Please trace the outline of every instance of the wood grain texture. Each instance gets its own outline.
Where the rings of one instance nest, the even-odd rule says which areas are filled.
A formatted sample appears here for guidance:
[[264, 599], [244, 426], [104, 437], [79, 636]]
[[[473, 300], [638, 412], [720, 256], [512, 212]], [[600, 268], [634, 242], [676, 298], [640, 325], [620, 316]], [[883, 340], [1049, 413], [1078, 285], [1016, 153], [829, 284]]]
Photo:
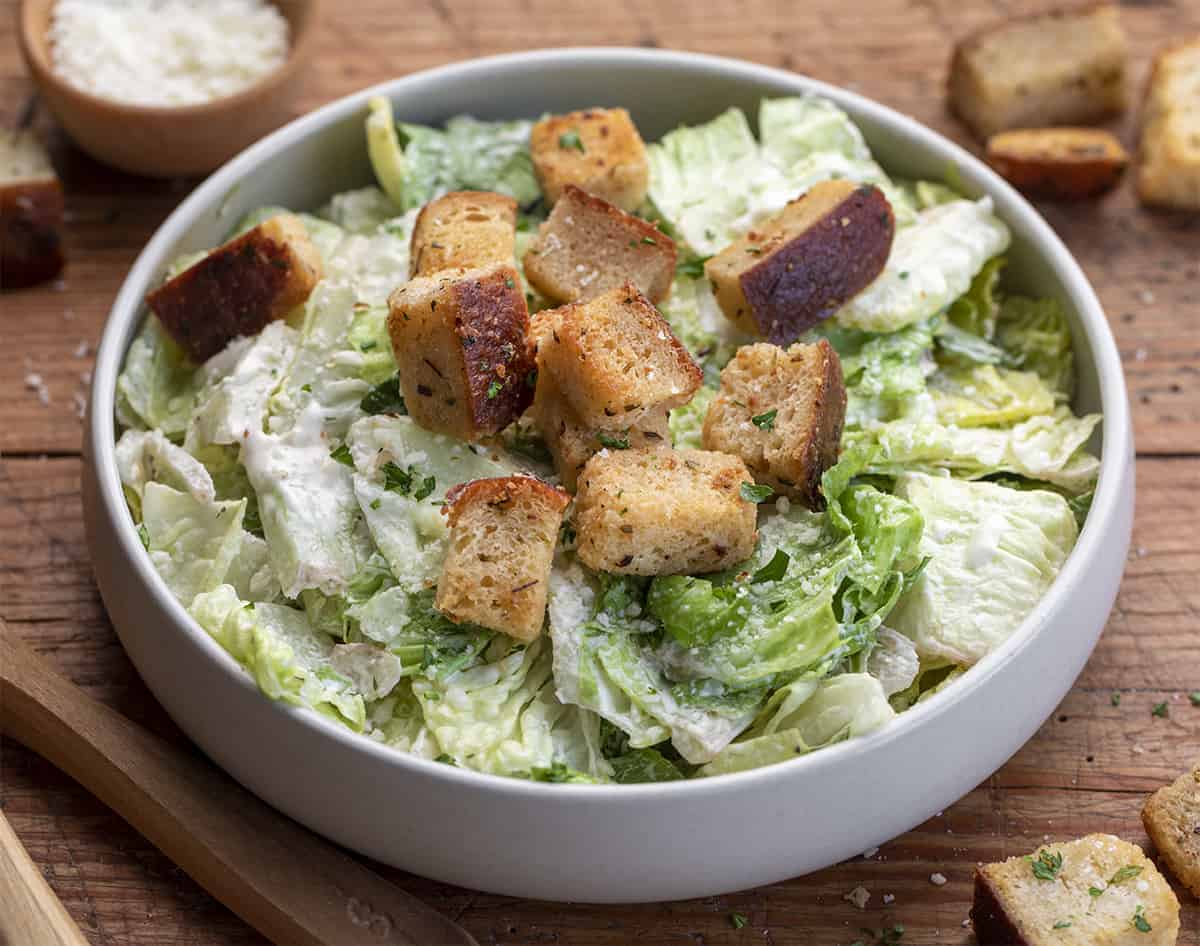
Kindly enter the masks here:
[[[1004, 768], [949, 810], [865, 858], [771, 887], [699, 901], [627, 907], [575, 907], [478, 894], [389, 870], [386, 875], [468, 928], [481, 943], [605, 946], [644, 943], [845, 945], [864, 937], [859, 928], [903, 923], [905, 944], [969, 944], [966, 919], [974, 865], [1031, 849], [1045, 840], [1105, 831], [1145, 844], [1139, 813], [1143, 795], [1177, 775], [1200, 749], [1200, 713], [1185, 696], [1200, 686], [1200, 492], [1200, 217], [1141, 211], [1127, 184], [1095, 204], [1040, 207], [1080, 260], [1105, 305], [1126, 366], [1140, 459], [1134, 541], [1118, 601], [1096, 652], [1056, 714]], [[193, 182], [151, 182], [105, 170], [71, 148], [41, 115], [68, 192], [70, 266], [62, 284], [0, 298], [0, 617], [88, 693], [173, 741], [183, 738], [141, 684], [111, 631], [91, 577], [79, 506], [79, 426], [74, 403], [115, 292], [141, 246]], [[303, 110], [385, 78], [471, 56], [543, 46], [598, 44], [654, 45], [723, 54], [794, 69], [877, 98], [978, 149], [944, 110], [942, 86], [952, 41], [998, 13], [1045, 6], [1033, 0], [811, 0], [802, 4], [741, 0], [726, 5], [528, 0], [356, 0], [328, 17], [296, 109]], [[95, 946], [247, 946], [264, 942], [108, 809], [48, 763], [11, 742], [3, 742], [1, 802], [22, 842]], [[1200, 5], [1191, 0], [1141, 0], [1123, 8], [1137, 87], [1154, 49], [1183, 33], [1200, 31]], [[0, 0], [0, 123], [11, 120], [30, 93], [11, 32], [13, 0]], [[1178, 887], [1184, 908], [1181, 946], [1200, 946], [1200, 905]], [[24, 382], [29, 371], [43, 375], [51, 401], [44, 407]], [[863, 912], [841, 898], [860, 883], [873, 894]], [[1127, 146], [1134, 145], [1132, 114], [1114, 126]], [[734, 911], [749, 918], [745, 929], [732, 928]], [[1167, 719], [1150, 715], [1159, 702], [1168, 702]], [[930, 884], [934, 871], [948, 877], [945, 887]]]
[[87, 941], [36, 865], [32, 861], [6, 819], [0, 813], [0, 902], [5, 906], [0, 912], [0, 943], [17, 945], [27, 943], [43, 946], [87, 946]]

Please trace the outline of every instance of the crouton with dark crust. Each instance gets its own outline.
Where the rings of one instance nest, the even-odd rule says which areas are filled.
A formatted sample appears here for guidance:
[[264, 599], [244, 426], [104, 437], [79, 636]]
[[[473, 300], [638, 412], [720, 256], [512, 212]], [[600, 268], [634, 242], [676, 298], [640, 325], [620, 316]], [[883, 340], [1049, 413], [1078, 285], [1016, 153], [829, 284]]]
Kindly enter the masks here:
[[533, 329], [537, 342], [540, 368], [549, 372], [577, 416], [586, 426], [598, 430], [628, 428], [656, 409], [676, 407], [689, 401], [702, 382], [702, 372], [660, 313], [631, 283], [589, 300], [539, 314]]
[[28, 131], [0, 135], [0, 290], [23, 288], [50, 280], [60, 273], [65, 262], [61, 237], [64, 208], [64, 201], [61, 183], [44, 149]]
[[878, 188], [839, 180], [821, 182], [705, 263], [705, 273], [712, 282], [717, 301], [726, 316], [745, 330], [779, 345], [789, 345], [808, 329], [831, 315], [874, 280], [882, 270], [890, 252], [894, 231], [894, 217], [890, 204]]
[[1171, 872], [1196, 898], [1200, 900], [1200, 760], [1170, 785], [1160, 788], [1147, 799], [1142, 811], [1142, 821], [1148, 835]]
[[1107, 130], [1087, 128], [1044, 128], [1001, 132], [988, 140], [986, 154], [988, 163], [1019, 190], [1030, 195], [1063, 200], [1085, 199], [1112, 189], [1119, 181], [1128, 163], [1128, 155], [1118, 139]]
[[286, 318], [291, 311], [306, 301], [322, 275], [322, 262], [299, 217], [285, 212], [269, 219], [210, 252], [206, 256], [146, 296], [146, 301], [165, 329], [194, 362], [202, 362], [223, 350], [235, 338], [258, 334], [270, 321]]
[[523, 258], [525, 273], [530, 282], [541, 294], [559, 304], [590, 299], [630, 281], [654, 303], [666, 298], [673, 281], [677, 256], [675, 242], [651, 224], [569, 184]]
[[570, 497], [563, 491], [531, 476], [513, 476], [478, 480], [451, 488], [447, 495], [447, 505], [443, 510], [449, 519], [449, 543], [436, 594], [435, 607], [455, 623], [469, 622], [495, 630], [522, 641], [531, 641], [541, 634], [546, 608], [550, 568], [562, 518]]
[[410, 269], [412, 276], [421, 276], [452, 268], [477, 268], [495, 265], [512, 265], [514, 254], [517, 202], [509, 196], [490, 192], [458, 191], [446, 194], [429, 202], [421, 209], [415, 222], [411, 240]]
[[797, 500], [813, 510], [824, 506], [820, 488], [822, 474], [838, 460], [847, 399], [839, 357], [826, 339], [810, 345], [797, 344], [786, 350], [762, 343], [742, 347], [722, 371], [720, 388], [710, 405], [702, 428], [704, 448], [734, 454], [743, 459], [759, 483], [772, 485], [776, 492]]
[[519, 275], [511, 265], [488, 268], [444, 271], [433, 276], [417, 277], [395, 290], [389, 298], [389, 331], [407, 409], [416, 424], [469, 442], [498, 433], [519, 417], [532, 400], [531, 372], [534, 368], [533, 350], [527, 338], [529, 317]]
[[547, 203], [553, 207], [567, 186], [572, 184], [629, 212], [636, 210], [645, 199], [649, 178], [649, 167], [644, 143], [628, 112], [624, 108], [610, 109], [595, 108], [559, 115], [548, 116], [535, 124], [531, 130], [530, 147], [534, 167]]
[[741, 496], [742, 483], [752, 483], [749, 471], [738, 457], [699, 450], [630, 449], [605, 449], [591, 458], [580, 473], [574, 516], [577, 555], [584, 564], [597, 571], [635, 575], [697, 574], [722, 570], [751, 557], [756, 543], [757, 505]]

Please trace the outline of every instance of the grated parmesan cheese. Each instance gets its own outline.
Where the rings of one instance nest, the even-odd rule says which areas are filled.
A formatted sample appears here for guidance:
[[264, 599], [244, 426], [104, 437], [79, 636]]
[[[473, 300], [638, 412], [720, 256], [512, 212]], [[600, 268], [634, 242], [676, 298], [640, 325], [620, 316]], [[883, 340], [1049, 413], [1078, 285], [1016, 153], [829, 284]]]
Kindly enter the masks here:
[[57, 0], [48, 32], [54, 70], [68, 83], [97, 97], [143, 106], [174, 106], [198, 104], [240, 92], [283, 64], [288, 52], [288, 22], [274, 5], [261, 0], [119, 0]]

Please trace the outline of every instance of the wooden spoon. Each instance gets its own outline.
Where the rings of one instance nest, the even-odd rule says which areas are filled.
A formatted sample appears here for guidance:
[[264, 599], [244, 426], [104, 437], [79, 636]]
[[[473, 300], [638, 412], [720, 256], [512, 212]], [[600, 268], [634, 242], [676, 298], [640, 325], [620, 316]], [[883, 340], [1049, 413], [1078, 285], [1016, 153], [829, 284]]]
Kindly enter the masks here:
[[204, 760], [157, 737], [79, 690], [20, 642], [0, 620], [0, 729], [65, 771], [123, 817], [215, 897], [273, 942], [308, 946], [479, 946], [469, 933], [326, 842], [274, 811]]
[[6, 819], [0, 814], [0, 905], [0, 944], [38, 944], [42, 946], [88, 946], [88, 942], [30, 858]]

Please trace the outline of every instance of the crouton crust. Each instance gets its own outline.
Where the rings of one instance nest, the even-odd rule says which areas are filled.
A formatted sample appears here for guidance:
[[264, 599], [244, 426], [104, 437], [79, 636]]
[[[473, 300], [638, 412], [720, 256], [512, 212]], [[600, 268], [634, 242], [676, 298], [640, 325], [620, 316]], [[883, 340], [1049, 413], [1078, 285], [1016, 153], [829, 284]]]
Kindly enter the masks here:
[[839, 356], [825, 338], [811, 345], [797, 344], [786, 350], [765, 343], [743, 346], [722, 372], [720, 388], [706, 414], [702, 434], [704, 447], [740, 456], [759, 481], [815, 510], [825, 504], [820, 489], [822, 473], [838, 461], [847, 400]]
[[750, 473], [738, 457], [700, 450], [604, 449], [589, 459], [580, 475], [574, 517], [577, 535], [576, 552], [582, 562], [593, 570], [632, 575], [695, 574], [722, 570], [750, 557], [755, 547], [757, 506], [741, 497], [741, 485], [750, 481]]
[[271, 218], [221, 246], [146, 296], [146, 302], [168, 333], [193, 360], [201, 363], [221, 351], [234, 338], [256, 334], [272, 320], [284, 318], [307, 298], [322, 276], [322, 263], [299, 218], [287, 212]]
[[515, 199], [498, 193], [474, 191], [459, 191], [448, 193], [425, 204], [417, 216], [411, 238], [410, 276], [427, 275], [450, 268], [476, 268], [499, 264], [511, 264], [514, 259], [515, 232], [517, 205]]
[[649, 169], [644, 143], [627, 110], [593, 108], [560, 115], [550, 115], [535, 124], [531, 130], [530, 147], [534, 167], [547, 203], [552, 207], [569, 184], [573, 184], [614, 204], [621, 209], [632, 212], [644, 201], [648, 187]]
[[1018, 189], [1028, 194], [1064, 200], [1083, 199], [1111, 190], [1119, 181], [1128, 163], [1128, 155], [1118, 139], [1109, 131], [1087, 128], [1047, 128], [1009, 131], [992, 136], [988, 141], [986, 155], [988, 163]]
[[1200, 37], [1164, 50], [1156, 57], [1145, 97], [1137, 179], [1138, 198], [1145, 204], [1184, 210], [1200, 210], [1200, 106], [1193, 90], [1200, 86]]
[[779, 345], [788, 345], [809, 328], [833, 314], [875, 279], [887, 261], [894, 233], [894, 217], [890, 204], [878, 188], [839, 180], [821, 182], [704, 264], [723, 313], [738, 325]]
[[17, 289], [39, 284], [55, 277], [61, 272], [65, 262], [60, 231], [63, 219], [64, 201], [61, 184], [56, 175], [44, 178], [0, 184], [0, 289]]
[[1160, 788], [1147, 799], [1142, 811], [1142, 821], [1148, 835], [1172, 874], [1200, 900], [1200, 758], [1188, 772], [1184, 773], [1170, 785]]
[[521, 415], [532, 399], [533, 391], [529, 381], [534, 365], [533, 351], [527, 337], [529, 319], [519, 275], [511, 265], [469, 270], [446, 270], [434, 276], [418, 277], [395, 290], [389, 298], [389, 330], [407, 408], [414, 421], [424, 427], [468, 441], [496, 434]]
[[564, 303], [593, 298], [630, 281], [653, 302], [659, 302], [668, 295], [674, 276], [677, 254], [675, 242], [655, 226], [569, 183], [523, 258], [526, 277], [540, 293], [555, 302]]
[[550, 568], [561, 522], [570, 497], [563, 491], [529, 475], [477, 480], [455, 486], [447, 493], [445, 509], [450, 529], [448, 552], [438, 584], [435, 606], [452, 621], [475, 623], [527, 642], [541, 634], [546, 606]]

